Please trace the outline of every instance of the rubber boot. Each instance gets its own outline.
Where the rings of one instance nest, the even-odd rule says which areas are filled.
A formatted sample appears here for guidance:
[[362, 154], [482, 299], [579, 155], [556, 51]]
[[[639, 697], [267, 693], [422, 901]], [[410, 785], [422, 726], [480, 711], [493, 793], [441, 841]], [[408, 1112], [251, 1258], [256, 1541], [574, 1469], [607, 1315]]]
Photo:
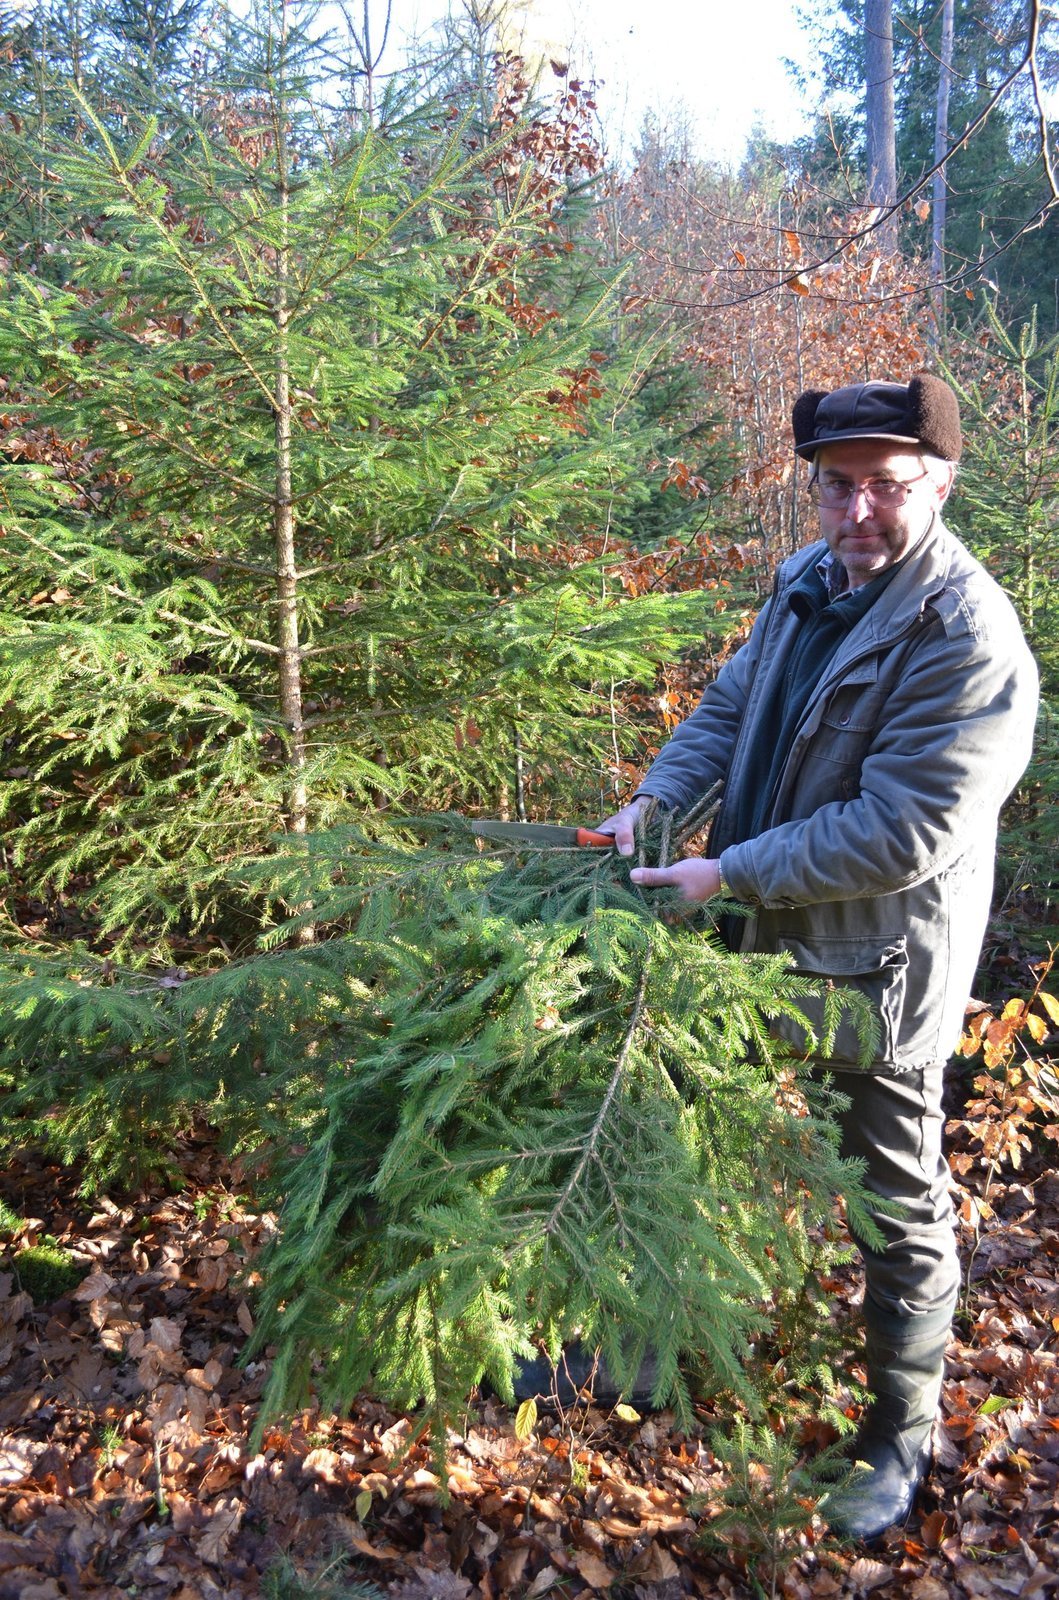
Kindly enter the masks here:
[[897, 1316], [865, 1303], [867, 1384], [872, 1397], [851, 1452], [859, 1472], [828, 1513], [832, 1530], [849, 1539], [872, 1540], [908, 1515], [931, 1458], [931, 1435], [942, 1383], [944, 1354], [951, 1330], [952, 1305], [923, 1315]]

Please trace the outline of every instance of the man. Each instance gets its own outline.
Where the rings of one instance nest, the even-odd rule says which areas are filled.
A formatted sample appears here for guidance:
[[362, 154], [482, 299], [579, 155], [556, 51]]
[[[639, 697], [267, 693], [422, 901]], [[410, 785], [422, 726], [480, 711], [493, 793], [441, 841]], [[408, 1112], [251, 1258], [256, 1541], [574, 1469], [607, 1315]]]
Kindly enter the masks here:
[[720, 778], [726, 787], [706, 857], [631, 872], [640, 885], [675, 885], [693, 902], [723, 893], [753, 909], [736, 934], [740, 949], [789, 952], [796, 970], [865, 994], [880, 1026], [876, 1055], [865, 1071], [855, 1027], [842, 1025], [825, 1061], [816, 1057], [851, 1103], [842, 1120], [842, 1153], [864, 1159], [869, 1188], [903, 1207], [900, 1218], [876, 1214], [885, 1247], [860, 1246], [865, 1265], [866, 1355], [871, 1402], [856, 1443], [856, 1457], [872, 1468], [834, 1523], [850, 1537], [871, 1538], [908, 1514], [926, 1466], [959, 1276], [942, 1139], [942, 1066], [957, 1042], [990, 904], [998, 810], [1029, 758], [1037, 695], [1037, 673], [1012, 608], [1000, 589], [941, 521], [961, 447], [956, 397], [942, 380], [922, 373], [906, 385], [876, 381], [801, 395], [792, 413], [796, 453], [810, 463], [809, 492], [818, 509], [821, 541], [786, 561], [748, 639], [653, 763], [631, 804], [601, 825], [629, 855], [636, 821], [648, 797], [681, 809]]

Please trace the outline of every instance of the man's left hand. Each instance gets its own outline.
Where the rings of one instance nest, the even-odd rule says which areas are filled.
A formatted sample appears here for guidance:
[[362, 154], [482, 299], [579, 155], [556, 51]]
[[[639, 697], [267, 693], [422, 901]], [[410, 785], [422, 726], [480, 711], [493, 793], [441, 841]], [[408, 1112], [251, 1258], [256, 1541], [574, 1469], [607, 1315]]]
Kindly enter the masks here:
[[718, 859], [686, 858], [666, 867], [658, 868], [638, 867], [633, 869], [630, 875], [632, 882], [642, 887], [672, 886], [680, 890], [684, 899], [690, 902], [702, 902], [720, 894], [720, 871]]

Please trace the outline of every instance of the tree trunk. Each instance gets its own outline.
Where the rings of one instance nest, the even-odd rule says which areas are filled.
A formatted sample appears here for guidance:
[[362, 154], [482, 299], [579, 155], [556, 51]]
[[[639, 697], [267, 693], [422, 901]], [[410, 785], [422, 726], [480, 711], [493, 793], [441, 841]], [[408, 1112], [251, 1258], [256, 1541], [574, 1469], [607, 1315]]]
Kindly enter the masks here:
[[[307, 829], [307, 797], [303, 774], [305, 766], [305, 737], [302, 708], [295, 531], [291, 479], [291, 415], [287, 339], [288, 324], [286, 250], [281, 248], [277, 261], [276, 295], [274, 311], [277, 334], [275, 441], [276, 461], [274, 516], [278, 610], [277, 641], [279, 648], [280, 705], [285, 727], [292, 777], [287, 806], [289, 831], [304, 833]], [[289, 194], [283, 188], [280, 202], [285, 208], [289, 202]]]
[[[273, 313], [276, 332], [274, 441], [275, 445], [275, 489], [273, 501], [273, 522], [276, 565], [279, 697], [291, 773], [287, 796], [287, 830], [297, 835], [308, 832], [308, 803], [305, 779], [306, 746], [303, 716], [294, 512], [292, 494], [291, 438], [292, 419], [289, 358], [290, 195], [286, 124], [285, 65], [287, 6], [282, 7], [278, 90], [273, 105], [278, 187], [279, 238], [276, 256]], [[312, 927], [300, 929], [299, 942], [312, 942]]]
[[[892, 0], [865, 0], [866, 125], [867, 181], [869, 205], [885, 208], [892, 206], [896, 197], [896, 176]], [[896, 229], [891, 222], [882, 227], [881, 235], [890, 249], [894, 246]]]
[[[944, 167], [938, 166], [933, 181], [931, 296], [934, 315], [934, 328], [930, 342], [936, 348], [943, 342], [945, 327], [944, 253], [947, 197], [947, 183]], [[934, 154], [935, 164], [943, 162], [948, 146], [948, 117], [952, 72], [954, 21], [954, 0], [942, 0], [942, 32], [939, 67]]]

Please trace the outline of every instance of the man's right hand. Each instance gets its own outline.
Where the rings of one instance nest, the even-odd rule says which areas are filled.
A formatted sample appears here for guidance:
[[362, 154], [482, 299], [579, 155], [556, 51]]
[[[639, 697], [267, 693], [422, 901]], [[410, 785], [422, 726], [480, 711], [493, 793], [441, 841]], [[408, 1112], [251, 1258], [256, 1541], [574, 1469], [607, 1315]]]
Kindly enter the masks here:
[[635, 845], [634, 834], [637, 821], [651, 798], [647, 796], [639, 796], [612, 816], [597, 825], [596, 832], [613, 834], [619, 854], [625, 857], [632, 855]]

